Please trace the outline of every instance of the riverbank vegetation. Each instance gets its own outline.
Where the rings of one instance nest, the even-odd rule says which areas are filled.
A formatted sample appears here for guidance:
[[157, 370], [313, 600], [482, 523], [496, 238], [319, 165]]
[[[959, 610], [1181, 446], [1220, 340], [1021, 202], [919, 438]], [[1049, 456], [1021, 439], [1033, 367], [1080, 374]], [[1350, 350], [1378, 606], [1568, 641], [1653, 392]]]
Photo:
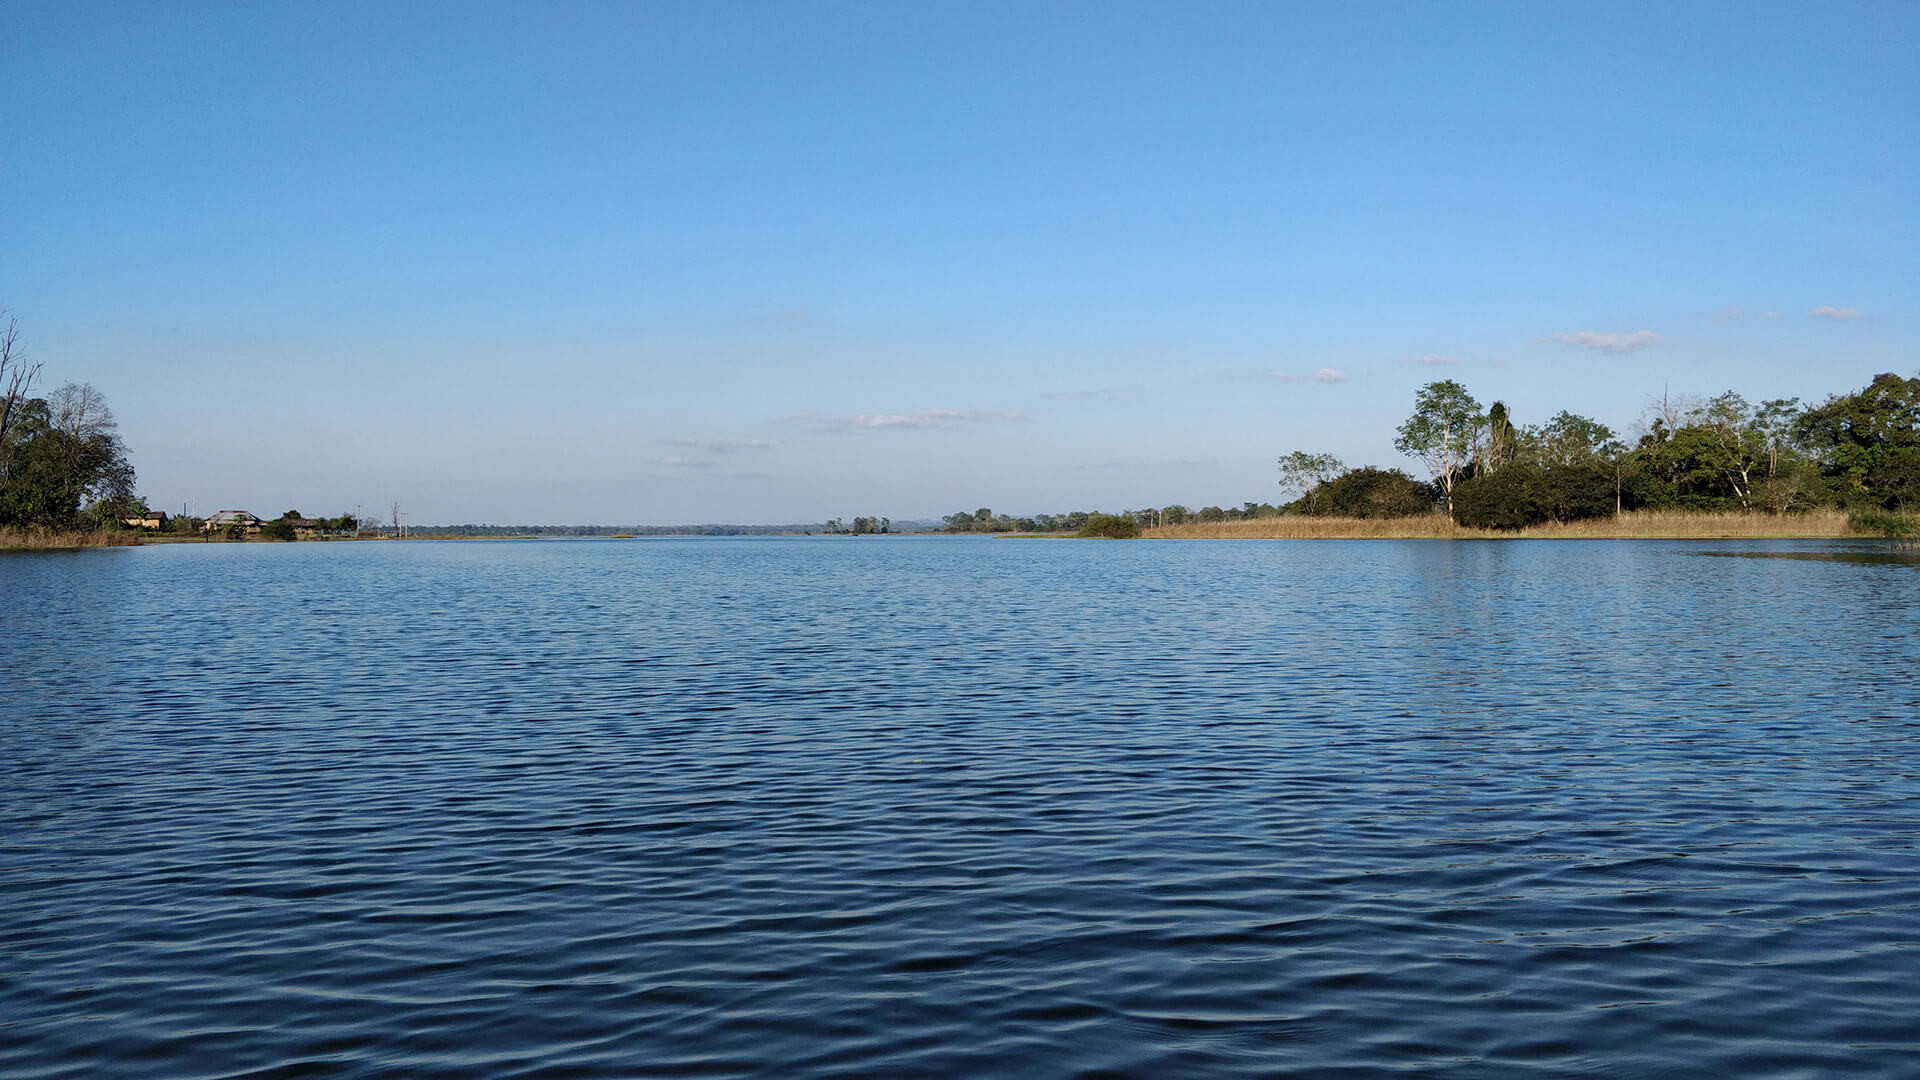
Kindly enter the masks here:
[[1398, 429], [1395, 446], [1432, 470], [1425, 482], [1399, 469], [1346, 466], [1332, 455], [1299, 450], [1280, 458], [1281, 484], [1296, 497], [1277, 506], [1249, 502], [1236, 511], [1175, 505], [1128, 512], [1153, 537], [1326, 538], [1393, 537], [1461, 538], [1507, 536], [1588, 538], [1883, 537], [1910, 542], [1920, 534], [1920, 379], [1882, 373], [1863, 388], [1807, 408], [1791, 397], [1752, 404], [1734, 390], [1706, 400], [1664, 398], [1651, 408], [1631, 444], [1594, 419], [1562, 411], [1533, 426], [1519, 423], [1501, 401], [1483, 409], [1463, 385], [1451, 380], [1431, 383], [1417, 393], [1413, 413]]
[[1838, 538], [1878, 534], [1858, 527], [1851, 514], [1829, 509], [1791, 515], [1774, 515], [1765, 513], [1658, 510], [1628, 511], [1619, 516], [1567, 522], [1546, 522], [1517, 529], [1473, 528], [1462, 525], [1439, 510], [1413, 516], [1361, 518], [1290, 515], [1212, 523], [1193, 522], [1149, 528], [1142, 535], [1152, 538], [1273, 539], [1477, 539], [1510, 538], [1573, 539], [1693, 539]]
[[0, 527], [0, 550], [67, 550], [94, 547], [132, 546], [142, 542], [140, 537], [131, 531], [91, 529], [52, 529], [41, 527]]

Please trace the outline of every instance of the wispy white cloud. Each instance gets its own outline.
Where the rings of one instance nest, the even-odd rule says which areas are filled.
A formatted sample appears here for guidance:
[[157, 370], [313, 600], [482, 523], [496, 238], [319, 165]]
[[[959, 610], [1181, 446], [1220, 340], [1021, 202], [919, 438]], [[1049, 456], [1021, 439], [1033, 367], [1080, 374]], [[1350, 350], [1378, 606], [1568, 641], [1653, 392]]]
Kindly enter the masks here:
[[1762, 319], [1774, 319], [1780, 317], [1780, 312], [1769, 310], [1758, 313], [1758, 317]]
[[1021, 421], [1026, 419], [1025, 415], [1013, 410], [1000, 411], [931, 409], [913, 415], [891, 414], [862, 414], [832, 417], [813, 414], [802, 414], [786, 418], [790, 421], [831, 430], [927, 429], [955, 426], [961, 424], [995, 421]]
[[771, 444], [763, 441], [731, 439], [718, 439], [679, 437], [670, 437], [657, 440], [664, 445], [702, 450], [715, 453], [731, 453], [771, 449]]
[[1608, 333], [1589, 331], [1553, 334], [1544, 339], [1604, 353], [1619, 354], [1633, 352], [1651, 347], [1663, 341], [1663, 336], [1650, 330], [1641, 330], [1628, 333]]
[[1828, 306], [1819, 306], [1809, 312], [1809, 317], [1836, 320], [1849, 320], [1859, 317], [1860, 313], [1857, 309]]
[[677, 468], [711, 468], [716, 464], [709, 460], [695, 459], [679, 456], [667, 456], [657, 459], [657, 464]]
[[1340, 383], [1349, 380], [1347, 373], [1339, 369], [1328, 367], [1324, 367], [1309, 373], [1301, 373], [1277, 371], [1269, 373], [1269, 378], [1281, 382], [1291, 383], [1311, 381], [1326, 384]]
[[1446, 367], [1459, 366], [1462, 361], [1458, 358], [1450, 355], [1434, 353], [1413, 356], [1408, 359], [1410, 363], [1423, 366], [1438, 367]]

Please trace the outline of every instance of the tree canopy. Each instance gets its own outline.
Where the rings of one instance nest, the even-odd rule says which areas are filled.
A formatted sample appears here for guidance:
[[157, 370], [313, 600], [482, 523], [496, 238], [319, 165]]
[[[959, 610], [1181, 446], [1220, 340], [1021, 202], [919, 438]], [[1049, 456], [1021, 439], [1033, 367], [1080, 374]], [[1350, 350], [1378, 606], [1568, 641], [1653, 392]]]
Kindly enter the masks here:
[[44, 398], [23, 398], [3, 403], [9, 413], [4, 438], [0, 438], [0, 525], [72, 528], [90, 520], [96, 524], [115, 523], [138, 508], [134, 490], [135, 475], [118, 434], [117, 424], [100, 391], [87, 384], [67, 383]]
[[1452, 379], [1428, 383], [1417, 392], [1413, 414], [1400, 426], [1394, 448], [1426, 463], [1433, 472], [1451, 510], [1453, 486], [1463, 474], [1487, 420], [1479, 404], [1462, 384]]

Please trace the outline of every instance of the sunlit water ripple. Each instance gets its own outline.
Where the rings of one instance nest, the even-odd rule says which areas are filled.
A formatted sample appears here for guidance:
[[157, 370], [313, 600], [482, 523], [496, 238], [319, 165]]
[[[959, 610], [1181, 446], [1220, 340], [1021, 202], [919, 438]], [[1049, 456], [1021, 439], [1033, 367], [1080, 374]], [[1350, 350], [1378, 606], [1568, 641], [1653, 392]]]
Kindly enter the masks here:
[[1803, 559], [1693, 559], [1701, 551], [1819, 552], [1821, 544], [1606, 542], [1088, 542], [884, 539], [191, 546], [0, 557], [0, 1074], [11, 1077], [1220, 1076], [1314, 1075], [1914, 1076], [1920, 1064], [1920, 566]]

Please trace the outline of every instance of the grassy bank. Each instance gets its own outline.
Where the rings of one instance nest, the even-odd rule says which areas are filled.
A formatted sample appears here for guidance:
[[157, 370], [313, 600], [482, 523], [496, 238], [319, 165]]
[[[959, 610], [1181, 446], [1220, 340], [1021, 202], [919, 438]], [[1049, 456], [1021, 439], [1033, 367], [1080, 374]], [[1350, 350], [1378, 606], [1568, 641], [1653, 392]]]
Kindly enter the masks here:
[[0, 550], [65, 550], [92, 547], [134, 546], [142, 543], [142, 537], [136, 533], [121, 531], [59, 530], [34, 527], [24, 529], [0, 528]]
[[1614, 517], [1563, 524], [1549, 523], [1515, 532], [1464, 528], [1443, 514], [1387, 519], [1330, 518], [1297, 516], [1163, 526], [1146, 530], [1143, 535], [1154, 538], [1291, 539], [1491, 539], [1514, 538], [1605, 539], [1843, 538], [1857, 535], [1843, 511], [1821, 510], [1804, 514], [1720, 513], [1668, 511], [1637, 511]]

